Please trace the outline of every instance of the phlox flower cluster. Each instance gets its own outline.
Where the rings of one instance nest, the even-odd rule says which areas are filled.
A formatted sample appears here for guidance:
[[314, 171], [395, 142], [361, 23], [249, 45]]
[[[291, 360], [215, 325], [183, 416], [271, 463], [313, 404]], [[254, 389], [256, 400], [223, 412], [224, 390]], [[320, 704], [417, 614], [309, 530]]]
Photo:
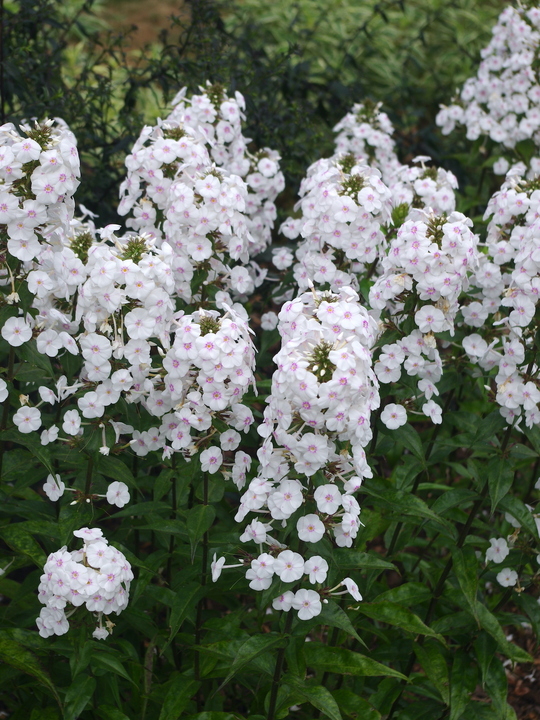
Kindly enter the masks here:
[[7, 242], [7, 253], [24, 262], [30, 261], [38, 255], [41, 243], [45, 240], [51, 244], [61, 241], [67, 232], [74, 209], [73, 195], [79, 184], [80, 167], [75, 138], [67, 126], [59, 121], [48, 120], [34, 125], [21, 125], [19, 132], [11, 122], [0, 126], [0, 223], [4, 242]]
[[394, 128], [387, 114], [381, 111], [382, 102], [375, 104], [369, 101], [355, 104], [352, 108], [333, 129], [337, 135], [335, 139], [336, 155], [353, 155], [358, 162], [375, 167], [381, 172], [385, 183], [390, 184], [401, 165], [396, 153], [393, 137]]
[[367, 102], [358, 104], [333, 128], [338, 134], [335, 141], [335, 158], [346, 156], [352, 157], [359, 164], [366, 164], [378, 169], [382, 174], [382, 179], [390, 190], [392, 207], [396, 208], [404, 204], [413, 207], [430, 209], [437, 214], [455, 211], [455, 196], [454, 191], [457, 187], [457, 180], [451, 172], [442, 168], [426, 167], [426, 162], [431, 159], [427, 156], [420, 156], [413, 159], [413, 165], [404, 165], [398, 160], [391, 135], [395, 132], [387, 115], [379, 110], [381, 104], [373, 105]]
[[[325, 547], [325, 538], [332, 538], [340, 547], [350, 547], [358, 532], [360, 508], [354, 496], [364, 477], [372, 476], [364, 449], [371, 438], [370, 415], [379, 405], [378, 384], [371, 367], [371, 348], [377, 336], [377, 324], [360, 304], [355, 291], [345, 286], [338, 294], [309, 292], [284, 305], [279, 315], [279, 330], [283, 345], [274, 359], [277, 365], [262, 425], [257, 429], [264, 441], [258, 452], [259, 469], [242, 496], [236, 520], [241, 523], [250, 511], [262, 515], [262, 520], [252, 520], [241, 536], [241, 541], [269, 545], [268, 551], [252, 559], [246, 575], [252, 590], [268, 589], [276, 577], [285, 585], [307, 579], [314, 585], [325, 584], [329, 563], [316, 551]], [[273, 601], [274, 608], [297, 609], [302, 620], [321, 612], [321, 601], [331, 590], [323, 587], [320, 591], [301, 589], [287, 590]], [[287, 529], [292, 522], [295, 527], [294, 537], [310, 549], [306, 553], [294, 551], [274, 537], [280, 526]]]
[[[281, 226], [281, 231], [288, 239], [302, 238], [296, 251], [297, 262], [293, 267], [295, 283], [302, 292], [313, 283], [320, 287], [328, 284], [332, 292], [346, 286], [358, 287], [356, 274], [376, 261], [377, 257], [384, 252], [385, 237], [380, 226], [391, 218], [390, 193], [378, 170], [356, 162], [353, 156], [348, 156], [319, 160], [309, 168], [300, 188], [300, 199], [296, 206], [303, 213], [300, 219], [289, 219]], [[281, 254], [274, 258], [285, 267], [284, 258]]]
[[[300, 218], [288, 218], [280, 229], [287, 240], [302, 237], [294, 253], [298, 261], [293, 267], [295, 283], [301, 291], [313, 284], [323, 287], [327, 282], [331, 290], [336, 291], [347, 284], [358, 289], [360, 277], [367, 274], [368, 279], [381, 273], [379, 259], [387, 254], [390, 241], [412, 208], [419, 208], [440, 215], [454, 212], [457, 180], [449, 170], [425, 166], [430, 157], [422, 156], [415, 158], [412, 165], [402, 165], [395, 154], [390, 135], [394, 131], [387, 116], [376, 107], [359, 104], [337, 125], [336, 152], [331, 158], [317, 161], [309, 168], [300, 188], [300, 199], [294, 209], [301, 212]], [[273, 263], [278, 270], [284, 270], [294, 263], [294, 257], [287, 247], [274, 250]]]
[[206, 278], [200, 287], [216, 286], [222, 291], [231, 291], [237, 295], [248, 295], [264, 280], [265, 272], [251, 259], [269, 244], [276, 211], [273, 200], [284, 185], [277, 154], [267, 148], [253, 156], [247, 150], [248, 140], [242, 135], [243, 99], [239, 93], [234, 101], [221, 90], [212, 86], [207, 92], [187, 100], [182, 90], [170, 116], [153, 127], [145, 127], [126, 161], [128, 176], [121, 186], [120, 215], [131, 213], [125, 224], [136, 231], [154, 237], [158, 245], [166, 241], [174, 251], [173, 264], [176, 293], [189, 303], [192, 293], [191, 281], [196, 271], [204, 271]]
[[251, 140], [243, 135], [242, 125], [245, 120], [245, 99], [237, 90], [234, 97], [229, 97], [220, 85], [208, 83], [206, 88], [200, 88], [200, 94], [186, 97], [186, 88], [181, 90], [173, 101], [173, 110], [165, 122], [188, 126], [194, 137], [206, 143], [212, 161], [219, 167], [245, 180], [248, 193], [245, 210], [247, 227], [251, 235], [249, 254], [255, 256], [271, 243], [271, 232], [276, 216], [275, 198], [285, 187], [284, 176], [280, 169], [278, 153], [268, 147], [252, 152], [248, 148]]
[[[540, 9], [523, 5], [507, 6], [500, 15], [489, 44], [482, 52], [482, 59], [476, 75], [466, 81], [457, 98], [449, 107], [442, 106], [436, 120], [444, 134], [450, 134], [458, 124], [466, 127], [468, 139], [475, 140], [484, 134], [504, 148], [511, 149], [520, 141], [532, 139], [536, 145], [540, 145], [540, 88], [535, 67], [538, 60], [538, 50], [540, 38]], [[495, 173], [505, 174], [510, 166], [508, 161], [503, 155], [494, 166]], [[531, 174], [536, 174], [540, 169], [540, 158], [536, 157], [530, 161]]]
[[[242, 395], [253, 380], [254, 349], [243, 306], [227, 304], [228, 296], [223, 292], [219, 304], [222, 310], [201, 310], [189, 315], [178, 309], [178, 289], [175, 280], [175, 254], [170, 244], [146, 235], [116, 235], [117, 224], [96, 231], [92, 220], [70, 220], [63, 235], [38, 245], [38, 254], [33, 261], [25, 261], [18, 280], [26, 281], [37, 316], [11, 316], [1, 328], [1, 336], [15, 349], [34, 338], [37, 351], [54, 359], [68, 352], [82, 357], [83, 365], [77, 380], [69, 386], [64, 376], [39, 388], [39, 402], [21, 395], [21, 406], [12, 417], [20, 433], [27, 434], [41, 430], [42, 445], [58, 440], [73, 443], [84, 433], [85, 426], [101, 421], [103, 440], [101, 452], [110, 453], [104, 425], [111, 423], [118, 444], [122, 435], [132, 436], [131, 447], [140, 456], [157, 449], [167, 456], [175, 452], [191, 453], [192, 433], [206, 432], [217, 414], [231, 425], [231, 432], [246, 431], [253, 420], [252, 412], [241, 404]], [[141, 432], [119, 421], [116, 405], [120, 398], [141, 404], [150, 416], [160, 419], [156, 426]], [[49, 425], [42, 406], [62, 405], [61, 423]], [[1, 395], [7, 398], [7, 384], [2, 380]], [[233, 449], [229, 437], [227, 450]]]
[[[382, 260], [382, 273], [370, 290], [369, 301], [372, 308], [398, 327], [408, 318], [412, 301], [416, 328], [395, 342], [383, 345], [374, 368], [380, 383], [393, 383], [399, 381], [403, 370], [410, 376], [417, 377], [419, 395], [427, 399], [421, 410], [436, 423], [442, 422], [441, 409], [431, 397], [438, 394], [436, 386], [442, 375], [442, 362], [437, 346], [436, 335], [446, 331], [454, 332], [454, 321], [460, 306], [459, 302], [462, 291], [468, 288], [469, 276], [478, 265], [477, 237], [470, 231], [471, 221], [459, 212], [437, 216], [424, 211], [412, 209], [392, 240], [387, 255]], [[388, 407], [381, 418], [389, 428], [398, 427], [405, 421], [403, 408], [392, 411]]]
[[[82, 421], [100, 418], [113, 425], [118, 443], [120, 435], [132, 435], [131, 448], [141, 457], [156, 449], [169, 455], [175, 452], [187, 452], [193, 441], [192, 432], [207, 432], [215, 416], [228, 412], [226, 419], [236, 429], [247, 430], [253, 419], [251, 411], [241, 404], [242, 396], [253, 381], [254, 349], [244, 309], [238, 304], [221, 311], [201, 309], [188, 315], [181, 311], [175, 312], [175, 298], [170, 263], [170, 249], [165, 242], [158, 251], [146, 247], [147, 239], [134, 237], [124, 245], [118, 239], [115, 246], [101, 243], [93, 246], [89, 251], [87, 279], [80, 290], [77, 315], [86, 330], [77, 339], [84, 362], [79, 384], [67, 392], [78, 392], [77, 407], [68, 410], [63, 414], [62, 431], [71, 437], [79, 437], [83, 432]], [[140, 403], [150, 416], [159, 419], [157, 426], [141, 432], [126, 424], [117, 422], [114, 406], [122, 396], [129, 403]], [[37, 430], [41, 423], [33, 420], [38, 408], [24, 407], [15, 414], [14, 421], [22, 432]], [[53, 405], [61, 399], [59, 395], [44, 386], [39, 390], [43, 400]], [[44, 430], [43, 443], [49, 442], [57, 427]], [[105, 443], [101, 449], [106, 455], [109, 451]]]
[[413, 165], [400, 165], [395, 174], [393, 180], [389, 184], [394, 210], [393, 219], [399, 221], [400, 215], [407, 212], [407, 208], [417, 208], [432, 211], [435, 215], [450, 214], [455, 210], [456, 200], [454, 191], [458, 185], [456, 177], [450, 171], [440, 168], [425, 166], [431, 159], [427, 156], [419, 156], [413, 159]]
[[[122, 612], [127, 606], [131, 581], [134, 577], [129, 563], [122, 553], [110, 545], [99, 529], [83, 528], [73, 533], [77, 537], [83, 539], [83, 548], [69, 552], [65, 546], [48, 556], [38, 590], [40, 602], [44, 604], [37, 621], [40, 635], [45, 638], [55, 635], [62, 635], [69, 631], [68, 617], [79, 607], [83, 605], [98, 618], [98, 625], [93, 634], [97, 639], [105, 639], [109, 633], [108, 629], [102, 627], [102, 616]], [[112, 633], [112, 622], [109, 629]]]
[[[79, 183], [79, 159], [74, 136], [64, 124], [48, 120], [34, 126], [22, 125], [19, 133], [11, 122], [0, 127], [0, 256], [2, 260], [1, 283], [12, 288], [5, 300], [11, 304], [18, 303], [19, 297], [14, 283], [38, 265], [43, 271], [35, 279], [38, 284], [42, 282], [47, 285], [48, 292], [56, 298], [66, 300], [76, 291], [81, 264], [66, 242], [74, 209], [73, 195]], [[10, 337], [12, 346], [21, 345], [32, 337], [36, 321], [29, 315], [17, 314], [14, 308], [14, 314], [2, 325], [2, 335]], [[69, 334], [63, 331], [58, 341], [61, 346], [67, 347], [71, 345]], [[63, 318], [57, 314], [54, 319], [60, 324]], [[14, 276], [11, 266], [18, 268]], [[15, 264], [8, 261], [15, 257]]]
[[[481, 256], [481, 262], [473, 280], [476, 291], [472, 302], [462, 308], [464, 324], [476, 330], [464, 338], [463, 347], [472, 362], [477, 363], [486, 373], [494, 369], [497, 388], [496, 399], [502, 414], [511, 425], [519, 418], [523, 418], [528, 428], [540, 423], [540, 392], [537, 379], [538, 366], [534, 359], [526, 355], [534, 340], [536, 307], [540, 290], [540, 256], [538, 252], [538, 240], [540, 209], [540, 190], [536, 181], [527, 181], [511, 175], [489, 202], [485, 216], [490, 219], [487, 237], [487, 253]], [[484, 338], [487, 318], [496, 314], [497, 319], [488, 325], [491, 329], [488, 340]]]

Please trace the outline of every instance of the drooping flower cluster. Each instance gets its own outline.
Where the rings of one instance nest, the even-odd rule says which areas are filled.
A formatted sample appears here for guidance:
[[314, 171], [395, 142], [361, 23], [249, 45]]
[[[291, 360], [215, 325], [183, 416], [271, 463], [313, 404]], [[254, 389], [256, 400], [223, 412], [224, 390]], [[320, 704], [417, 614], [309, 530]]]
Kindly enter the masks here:
[[[114, 613], [119, 614], [127, 607], [130, 586], [133, 576], [130, 564], [120, 551], [109, 545], [101, 530], [96, 528], [83, 528], [74, 532], [75, 537], [82, 538], [84, 543], [82, 549], [69, 552], [65, 546], [59, 550], [49, 555], [39, 585], [39, 599], [44, 605], [37, 620], [40, 635], [45, 638], [55, 635], [62, 635], [69, 631], [68, 617], [79, 607], [83, 605], [91, 612], [96, 614], [98, 625], [93, 634], [97, 639], [105, 639], [110, 631], [102, 626], [102, 616]], [[66, 610], [70, 605], [74, 607], [66, 614]]]
[[[239, 539], [269, 545], [269, 551], [253, 558], [245, 576], [253, 590], [267, 589], [277, 577], [285, 588], [307, 576], [312, 584], [319, 586], [320, 591], [300, 589], [293, 593], [288, 589], [274, 600], [274, 608], [298, 609], [301, 620], [312, 617], [321, 611], [321, 599], [332, 591], [320, 586], [325, 582], [329, 563], [317, 552], [324, 537], [331, 537], [340, 547], [350, 547], [359, 529], [360, 508], [354, 494], [361, 485], [363, 477], [372, 477], [364, 449], [371, 438], [370, 415], [379, 405], [376, 377], [372, 371], [370, 349], [376, 338], [377, 324], [360, 304], [355, 291], [345, 286], [338, 294], [309, 292], [284, 305], [279, 316], [282, 347], [274, 359], [277, 365], [259, 433], [264, 440], [258, 454], [259, 470], [243, 495], [236, 518], [240, 523], [250, 511], [264, 515], [263, 522], [253, 519]], [[270, 532], [279, 532], [279, 523], [288, 528], [292, 521], [296, 531], [288, 543], [301, 543], [297, 552], [273, 537]], [[306, 542], [311, 550], [305, 558], [300, 548]], [[361, 598], [351, 579], [354, 597]]]
[[[511, 149], [522, 140], [531, 139], [538, 145], [540, 141], [540, 86], [536, 72], [539, 54], [540, 28], [540, 8], [523, 5], [505, 7], [493, 29], [493, 36], [489, 44], [482, 52], [482, 59], [476, 76], [468, 79], [455, 102], [448, 107], [442, 106], [436, 120], [445, 135], [451, 133], [456, 125], [464, 125], [467, 130], [467, 139], [474, 140], [485, 134], [505, 148]], [[504, 174], [511, 164], [502, 156], [493, 168], [500, 174]], [[536, 157], [530, 161], [531, 172], [535, 175], [540, 169], [540, 158]]]

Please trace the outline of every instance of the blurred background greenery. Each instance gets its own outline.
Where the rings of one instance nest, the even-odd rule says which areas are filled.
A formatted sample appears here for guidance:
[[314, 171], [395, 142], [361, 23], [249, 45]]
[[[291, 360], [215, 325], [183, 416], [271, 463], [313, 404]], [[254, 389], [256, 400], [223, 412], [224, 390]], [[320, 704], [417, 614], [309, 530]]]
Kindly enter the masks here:
[[150, 3], [140, 0], [4, 0], [3, 27], [3, 76], [0, 80], [3, 121], [58, 115], [66, 120], [77, 136], [83, 161], [83, 178], [77, 199], [99, 214], [102, 223], [116, 219], [117, 188], [124, 174], [123, 161], [142, 125], [166, 114], [168, 104], [179, 88], [186, 84], [192, 92], [208, 80], [242, 92], [247, 100], [247, 134], [257, 146], [275, 147], [281, 155], [288, 188], [280, 200], [280, 215], [289, 213], [300, 181], [309, 163], [333, 151], [332, 127], [355, 103], [367, 98], [382, 102], [396, 129], [396, 141], [403, 161], [423, 153], [457, 173], [463, 189], [460, 208], [473, 215], [490, 189], [485, 170], [490, 165], [489, 150], [482, 142], [472, 146], [461, 137], [443, 138], [433, 122], [440, 103], [449, 103], [460, 84], [476, 70], [481, 48], [488, 43], [493, 24], [506, 3], [502, 0], [299, 0], [274, 0], [271, 4], [260, 0], [163, 0]]

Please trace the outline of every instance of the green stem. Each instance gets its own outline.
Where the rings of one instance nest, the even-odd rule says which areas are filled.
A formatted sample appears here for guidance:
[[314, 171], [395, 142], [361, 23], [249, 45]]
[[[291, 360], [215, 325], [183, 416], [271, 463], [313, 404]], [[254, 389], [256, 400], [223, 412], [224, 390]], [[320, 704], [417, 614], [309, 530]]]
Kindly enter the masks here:
[[[286, 649], [286, 644], [278, 652], [273, 679], [269, 703], [269, 708], [267, 718], [267, 720], [274, 720], [276, 708], [277, 699], [285, 657]], [[284, 632], [285, 636], [289, 634], [292, 626], [293, 618], [293, 612], [291, 608], [288, 613], [285, 625]]]
[[90, 493], [92, 481], [93, 465], [93, 458], [89, 456], [87, 467], [85, 487], [85, 496], [89, 496], [91, 493]]
[[[172, 463], [173, 474], [171, 479], [172, 491], [172, 496], [171, 519], [174, 520], [177, 518], [177, 487], [176, 464], [176, 456], [173, 454]], [[169, 545], [169, 555], [167, 564], [166, 577], [168, 586], [171, 587], [172, 573], [172, 560], [175, 544], [175, 535], [171, 534]]]
[[[4, 402], [3, 405], [2, 417], [0, 429], [2, 431], [6, 430], [9, 415], [10, 403], [9, 393], [8, 396]], [[13, 377], [14, 359], [14, 348], [10, 346], [8, 361], [8, 367], [6, 376], [6, 380], [8, 383], [12, 381]], [[5, 445], [4, 441], [0, 441], [0, 481], [2, 477], [2, 468]]]
[[[201, 586], [205, 587], [207, 583], [208, 545], [208, 531], [203, 534], [202, 547], [201, 576]], [[198, 603], [197, 608], [195, 632], [195, 643], [197, 647], [201, 644], [203, 619], [204, 598], [201, 598]], [[200, 660], [199, 651], [196, 649], [194, 660], [194, 672], [196, 680], [200, 682]], [[205, 472], [203, 478], [203, 505], [208, 505], [208, 473]], [[197, 711], [200, 712], [204, 703], [204, 695], [197, 695]]]

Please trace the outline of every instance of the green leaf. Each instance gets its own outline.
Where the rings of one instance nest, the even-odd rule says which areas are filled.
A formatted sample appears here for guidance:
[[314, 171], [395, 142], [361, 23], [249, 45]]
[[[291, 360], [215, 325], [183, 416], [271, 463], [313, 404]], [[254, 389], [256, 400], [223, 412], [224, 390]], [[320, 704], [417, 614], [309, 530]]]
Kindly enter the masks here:
[[450, 692], [450, 713], [449, 720], [459, 720], [461, 717], [469, 699], [465, 678], [466, 670], [469, 663], [469, 658], [464, 652], [458, 651], [455, 655], [454, 661], [452, 666]]
[[500, 651], [513, 661], [520, 662], [528, 663], [533, 661], [530, 655], [523, 649], [507, 640], [504, 632], [495, 616], [480, 602], [477, 601], [476, 608], [476, 614], [481, 627], [485, 630], [497, 641]]
[[377, 596], [376, 602], [387, 601], [394, 602], [407, 607], [414, 604], [425, 602], [431, 598], [431, 592], [425, 584], [414, 582], [409, 582], [390, 589]]
[[123, 482], [131, 488], [136, 488], [137, 484], [132, 472], [124, 462], [118, 458], [111, 456], [105, 456], [100, 454], [97, 461], [96, 470], [104, 475], [113, 479], [114, 480]]
[[50, 474], [54, 474], [54, 470], [51, 462], [48, 448], [41, 445], [40, 441], [34, 433], [24, 434], [15, 429], [9, 429], [0, 433], [0, 440], [4, 441], [13, 442], [26, 447], [39, 462], [46, 467]]
[[14, 523], [0, 529], [0, 537], [14, 550], [30, 558], [38, 567], [43, 568], [46, 561], [46, 556], [39, 544], [33, 538], [29, 533], [18, 527], [19, 523]]
[[192, 549], [192, 557], [198, 542], [209, 529], [212, 525], [215, 518], [215, 508], [210, 505], [197, 505], [188, 512], [187, 517], [187, 530]]
[[346, 548], [339, 548], [333, 551], [333, 558], [340, 569], [347, 569], [370, 570], [374, 569], [381, 570], [397, 570], [394, 564], [382, 558], [375, 553], [363, 552]]
[[464, 595], [475, 617], [476, 617], [476, 600], [478, 588], [478, 562], [474, 549], [470, 546], [466, 545], [461, 549], [457, 548], [452, 552], [453, 568]]
[[45, 670], [43, 670], [37, 658], [28, 650], [13, 640], [3, 637], [0, 640], [0, 657], [4, 663], [13, 667], [26, 674], [35, 678], [44, 686], [50, 690], [58, 703], [61, 707], [61, 702], [55, 687]]
[[21, 345], [17, 350], [17, 354], [24, 362], [34, 366], [44, 371], [47, 377], [53, 378], [54, 374], [52, 369], [51, 362], [47, 356], [40, 353], [37, 348], [37, 344], [35, 340], [31, 340]]
[[310, 632], [312, 628], [321, 625], [326, 625], [338, 628], [342, 630], [357, 640], [367, 648], [364, 642], [357, 633], [347, 613], [333, 600], [330, 600], [322, 606], [322, 610], [320, 614], [311, 620], [305, 621], [297, 625], [292, 635], [300, 634], [303, 638]]
[[475, 439], [473, 444], [486, 440], [491, 440], [496, 436], [498, 431], [505, 427], [506, 422], [497, 409], [488, 415], [481, 421], [477, 430]]
[[444, 528], [452, 538], [456, 538], [456, 533], [455, 525], [444, 519], [439, 516], [430, 509], [424, 501], [408, 492], [396, 490], [386, 481], [383, 481], [372, 478], [363, 485], [364, 492], [380, 500], [384, 507], [388, 507], [401, 516], [407, 515], [433, 521]]
[[444, 638], [429, 627], [415, 614], [407, 608], [394, 602], [382, 601], [384, 602], [364, 603], [360, 603], [358, 608], [360, 612], [375, 620], [399, 627], [415, 634], [420, 634], [436, 638], [444, 645], [446, 645]]
[[518, 498], [511, 495], [506, 495], [501, 501], [499, 507], [501, 511], [507, 512], [511, 515], [526, 529], [531, 533], [536, 540], [540, 539], [537, 526], [533, 516], [522, 501]]
[[475, 652], [482, 674], [482, 682], [485, 683], [488, 676], [489, 667], [497, 651], [497, 642], [490, 634], [483, 630], [479, 634], [474, 643]]
[[368, 657], [344, 648], [332, 647], [312, 642], [306, 644], [304, 651], [307, 665], [339, 674], [345, 674], [357, 676], [384, 676], [395, 677], [406, 680], [406, 676]]
[[112, 706], [108, 705], [100, 705], [97, 711], [99, 716], [103, 720], [129, 720], [131, 719], [122, 712], [116, 708]]
[[177, 720], [185, 708], [191, 698], [197, 691], [200, 686], [200, 682], [190, 678], [177, 674], [168, 682], [168, 688], [161, 711], [159, 716], [159, 720]]
[[382, 715], [366, 700], [348, 689], [343, 688], [338, 690], [334, 690], [332, 694], [339, 706], [340, 710], [354, 717], [360, 718], [362, 720], [380, 720]]
[[84, 709], [92, 697], [96, 685], [96, 681], [93, 677], [84, 675], [77, 676], [68, 690], [65, 697], [66, 707], [64, 714], [64, 720], [77, 720]]
[[394, 441], [402, 444], [406, 448], [419, 460], [424, 464], [424, 455], [421, 438], [415, 428], [408, 423], [392, 431], [385, 429], [385, 433], [391, 436]]
[[171, 608], [170, 621], [170, 633], [167, 641], [160, 652], [162, 656], [178, 632], [184, 619], [191, 608], [195, 606], [202, 595], [204, 590], [199, 583], [190, 583], [182, 587], [182, 591], [176, 595]]
[[102, 651], [98, 651], [94, 648], [91, 661], [91, 665], [100, 668], [114, 672], [130, 682], [134, 684], [134, 682], [125, 669], [121, 662], [110, 654]]
[[491, 502], [491, 512], [493, 513], [501, 500], [506, 496], [513, 482], [513, 478], [514, 474], [512, 469], [512, 465], [508, 462], [496, 457], [489, 462], [486, 470], [487, 474], [488, 483]]
[[303, 701], [308, 702], [331, 720], [343, 720], [338, 705], [330, 692], [325, 687], [314, 685], [309, 685], [305, 682], [294, 676], [287, 675], [282, 678], [282, 682], [292, 688]]
[[446, 705], [450, 705], [450, 696], [449, 677], [447, 665], [439, 647], [434, 643], [426, 643], [422, 645], [414, 643], [414, 651], [429, 680], [434, 684], [440, 694], [443, 701]]
[[516, 720], [516, 715], [513, 709], [508, 705], [507, 700], [508, 686], [506, 672], [500, 659], [495, 656], [489, 665], [485, 684], [487, 692], [491, 698], [498, 717], [502, 720]]
[[272, 633], [261, 635], [254, 635], [246, 640], [238, 649], [230, 670], [227, 676], [220, 686], [218, 692], [231, 680], [234, 675], [260, 655], [265, 654], [272, 650], [282, 647], [286, 644], [287, 639], [285, 636]]

